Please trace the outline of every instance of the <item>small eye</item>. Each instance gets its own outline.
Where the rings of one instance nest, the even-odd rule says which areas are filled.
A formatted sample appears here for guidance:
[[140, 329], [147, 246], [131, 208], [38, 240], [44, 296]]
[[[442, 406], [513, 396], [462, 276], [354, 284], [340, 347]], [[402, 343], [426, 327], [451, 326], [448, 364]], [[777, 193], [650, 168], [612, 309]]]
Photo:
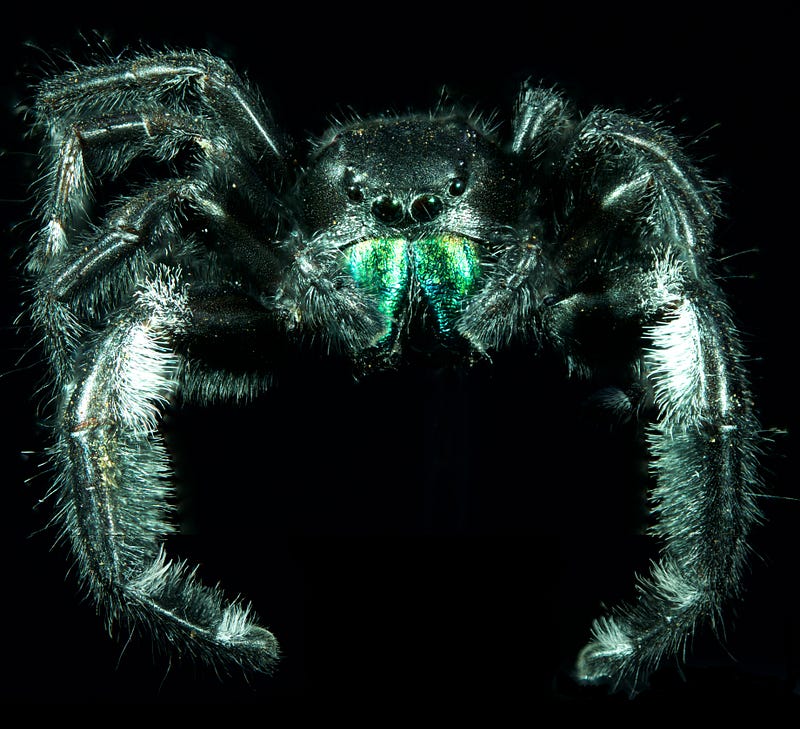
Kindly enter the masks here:
[[353, 202], [358, 203], [364, 201], [364, 193], [361, 187], [357, 185], [350, 185], [346, 187], [346, 193], [349, 199]]
[[449, 194], [454, 197], [462, 195], [466, 189], [466, 180], [462, 177], [457, 177], [451, 180], [450, 185], [448, 189]]

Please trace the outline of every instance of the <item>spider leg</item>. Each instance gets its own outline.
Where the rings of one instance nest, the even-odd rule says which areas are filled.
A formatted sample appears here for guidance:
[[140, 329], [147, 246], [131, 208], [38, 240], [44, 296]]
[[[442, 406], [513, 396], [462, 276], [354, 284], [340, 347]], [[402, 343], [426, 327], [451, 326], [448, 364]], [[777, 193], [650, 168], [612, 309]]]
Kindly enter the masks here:
[[[459, 323], [459, 331], [478, 351], [497, 350], [513, 340], [541, 336], [538, 313], [557, 288], [557, 281], [552, 269], [542, 265], [542, 248], [548, 236], [545, 230], [531, 229], [525, 238], [505, 247], [502, 255], [492, 264], [483, 289], [472, 297]], [[565, 99], [555, 91], [525, 84], [518, 98], [514, 122], [511, 150], [525, 160], [522, 170], [536, 170], [531, 180], [525, 180], [538, 190], [547, 190], [550, 186], [548, 181], [556, 159], [574, 125]], [[541, 201], [529, 200], [532, 208]]]
[[40, 123], [47, 127], [50, 137], [47, 168], [53, 171], [43, 179], [42, 201], [44, 224], [28, 263], [30, 272], [39, 273], [52, 261], [67, 251], [76, 233], [86, 227], [86, 218], [92, 202], [91, 176], [120, 175], [138, 156], [147, 155], [156, 160], [173, 160], [184, 147], [192, 146], [197, 158], [190, 168], [200, 179], [219, 181], [220, 177], [224, 178], [222, 188], [245, 196], [252, 209], [265, 215], [275, 198], [252, 166], [241, 159], [239, 145], [232, 142], [224, 126], [213, 132], [205, 119], [187, 114], [160, 110], [140, 112], [126, 110], [98, 117], [80, 118], [69, 124], [56, 126], [46, 115], [41, 114]]
[[236, 138], [243, 141], [255, 160], [269, 155], [280, 164], [283, 160], [283, 140], [260, 96], [235, 73], [225, 61], [203, 51], [141, 54], [128, 59], [116, 59], [110, 64], [79, 68], [43, 81], [39, 89], [38, 106], [52, 124], [69, 125], [80, 119], [111, 114], [127, 109], [148, 108], [158, 105], [174, 112], [195, 111], [205, 116], [211, 115], [223, 120]]
[[[157, 428], [164, 402], [176, 398], [245, 398], [265, 389], [276, 358], [291, 350], [283, 323], [268, 302], [284, 266], [272, 244], [281, 237], [287, 214], [276, 198], [284, 168], [282, 142], [260, 97], [224, 63], [201, 52], [141, 55], [94, 68], [79, 68], [39, 84], [33, 126], [45, 139], [39, 209], [42, 225], [27, 266], [35, 282], [31, 315], [52, 366], [58, 407], [53, 423], [52, 462], [57, 471], [58, 519], [73, 548], [83, 580], [111, 621], [148, 627], [162, 644], [214, 663], [268, 671], [279, 654], [274, 636], [254, 623], [249, 607], [199, 583], [185, 565], [169, 561], [160, 545], [173, 528], [169, 523], [170, 474], [164, 442]], [[266, 337], [276, 345], [261, 349], [252, 342]], [[140, 188], [126, 184], [142, 173], [146, 182]]]
[[[663, 657], [678, 653], [699, 622], [709, 622], [714, 629], [721, 629], [721, 606], [737, 595], [748, 552], [746, 538], [759, 513], [754, 500], [759, 484], [757, 469], [758, 424], [753, 412], [736, 331], [723, 300], [712, 293], [698, 297], [687, 284], [667, 291], [660, 314], [644, 331], [649, 345], [642, 362], [643, 386], [653, 392], [658, 414], [647, 436], [656, 484], [650, 496], [657, 521], [651, 532], [662, 540], [661, 555], [647, 578], [641, 580], [636, 602], [615, 607], [593, 625], [593, 640], [583, 649], [576, 668], [577, 677], [587, 682], [607, 681], [635, 692]], [[671, 271], [672, 280], [680, 281], [680, 270]], [[652, 283], [655, 287], [665, 283], [655, 274]]]
[[540, 335], [536, 313], [543, 303], [539, 292], [549, 290], [550, 273], [540, 266], [541, 251], [534, 238], [525, 244], [509, 250], [493, 267], [482, 290], [472, 297], [458, 324], [458, 331], [480, 352], [499, 349], [514, 340]]
[[[186, 178], [159, 181], [127, 200], [113, 210], [89, 247], [85, 249], [73, 246], [50, 265], [37, 284], [36, 295], [31, 311], [33, 322], [43, 333], [43, 339], [58, 378], [62, 379], [72, 365], [75, 346], [80, 339], [82, 318], [100, 320], [147, 262], [167, 257], [167, 252], [180, 261], [185, 246], [179, 233], [180, 215], [189, 207], [213, 229], [218, 246], [250, 276], [263, 285], [273, 284], [280, 266], [274, 254], [243, 225], [236, 222], [219, 198], [203, 180]], [[115, 277], [117, 291], [111, 291], [110, 274], [127, 265], [126, 275]], [[186, 257], [187, 267], [193, 264]]]
[[616, 607], [594, 623], [592, 641], [580, 652], [575, 675], [585, 682], [606, 682], [634, 693], [664, 657], [678, 653], [701, 621], [719, 629], [721, 604], [737, 595], [748, 551], [745, 537], [758, 517], [756, 504], [759, 427], [754, 413], [737, 332], [720, 290], [699, 253], [709, 247], [716, 208], [715, 198], [668, 133], [656, 126], [613, 113], [598, 111], [586, 118], [577, 128], [562, 167], [564, 221], [560, 238], [567, 242], [554, 255], [571, 274], [568, 291], [543, 313], [544, 329], [580, 372], [583, 360], [591, 365], [591, 354], [580, 350], [587, 333], [586, 321], [636, 328], [639, 333], [639, 350], [628, 354], [628, 372], [639, 373], [642, 389], [650, 392], [656, 413], [648, 438], [655, 484], [651, 497], [657, 522], [651, 532], [662, 541], [661, 555], [639, 586], [637, 600]]
[[514, 117], [512, 151], [516, 154], [524, 153], [531, 160], [553, 153], [553, 146], [557, 148], [574, 125], [567, 102], [562, 95], [555, 90], [532, 86], [526, 83], [518, 97]]
[[56, 422], [55, 464], [60, 472], [58, 487], [60, 506], [58, 517], [71, 541], [82, 577], [110, 621], [121, 620], [133, 628], [144, 625], [156, 634], [159, 643], [185, 649], [194, 656], [219, 665], [234, 664], [267, 672], [278, 657], [277, 641], [269, 631], [255, 624], [248, 605], [226, 601], [219, 589], [202, 586], [185, 565], [168, 561], [160, 545], [172, 528], [166, 520], [169, 470], [164, 446], [156, 427], [160, 408], [176, 391], [184, 361], [174, 350], [173, 340], [185, 333], [192, 319], [189, 291], [174, 272], [163, 267], [142, 286], [135, 304], [122, 312], [86, 346], [76, 378], [65, 387]]

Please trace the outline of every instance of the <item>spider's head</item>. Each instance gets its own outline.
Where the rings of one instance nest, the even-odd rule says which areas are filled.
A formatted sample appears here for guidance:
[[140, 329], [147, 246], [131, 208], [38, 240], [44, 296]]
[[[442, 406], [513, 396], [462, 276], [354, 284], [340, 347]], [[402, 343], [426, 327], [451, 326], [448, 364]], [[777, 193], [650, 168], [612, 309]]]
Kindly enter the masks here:
[[513, 158], [466, 116], [413, 116], [364, 120], [332, 131], [317, 151], [296, 192], [301, 226], [313, 246], [342, 251], [341, 266], [350, 273], [358, 288], [370, 297], [383, 323], [380, 336], [370, 343], [380, 354], [415, 351], [453, 351], [468, 346], [459, 333], [459, 318], [468, 298], [479, 289], [486, 265], [514, 237], [512, 227], [521, 215], [520, 187]]
[[365, 239], [397, 237], [414, 240], [444, 233], [487, 244], [503, 236], [518, 215], [518, 186], [512, 161], [490, 137], [464, 116], [414, 116], [363, 120], [331, 131], [318, 149], [299, 187], [299, 201], [302, 222], [308, 234], [325, 233], [331, 245], [341, 248]]

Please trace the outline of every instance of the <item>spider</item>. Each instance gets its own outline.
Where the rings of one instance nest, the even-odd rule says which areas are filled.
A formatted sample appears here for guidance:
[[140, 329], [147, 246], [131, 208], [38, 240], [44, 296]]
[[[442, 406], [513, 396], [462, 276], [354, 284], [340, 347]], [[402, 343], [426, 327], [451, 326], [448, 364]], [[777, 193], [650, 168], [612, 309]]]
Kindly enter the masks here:
[[[51, 419], [58, 523], [71, 545], [82, 578], [110, 621], [149, 628], [157, 642], [212, 664], [270, 672], [279, 656], [277, 639], [257, 622], [248, 605], [201, 583], [193, 571], [164, 554], [172, 498], [169, 456], [159, 425], [167, 402], [247, 399], [266, 389], [284, 358], [329, 352], [347, 360], [359, 375], [436, 360], [471, 365], [521, 340], [558, 354], [567, 376], [588, 379], [601, 370], [615, 379], [600, 397], [615, 414], [646, 420], [652, 477], [653, 535], [660, 540], [660, 554], [631, 602], [613, 607], [597, 620], [574, 668], [577, 679], [636, 692], [664, 657], [679, 653], [699, 622], [719, 627], [723, 603], [737, 596], [748, 550], [746, 536], [758, 517], [755, 499], [759, 434], [737, 332], [709, 260], [718, 198], [664, 126], [603, 108], [579, 118], [559, 90], [523, 84], [506, 138], [482, 117], [444, 102], [430, 112], [358, 118], [335, 124], [315, 143], [302, 169], [261, 98], [226, 62], [205, 52], [145, 52], [67, 71], [40, 81], [33, 107], [33, 131], [43, 138], [38, 210], [41, 221], [27, 264], [32, 290], [30, 312], [49, 365], [56, 409]], [[158, 176], [136, 177], [142, 164], [155, 165]]]

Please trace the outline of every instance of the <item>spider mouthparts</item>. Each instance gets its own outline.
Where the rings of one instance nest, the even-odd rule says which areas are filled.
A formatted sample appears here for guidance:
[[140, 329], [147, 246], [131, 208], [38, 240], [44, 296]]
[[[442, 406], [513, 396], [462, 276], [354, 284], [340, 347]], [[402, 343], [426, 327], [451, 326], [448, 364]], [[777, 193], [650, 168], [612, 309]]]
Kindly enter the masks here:
[[[439, 237], [424, 238], [411, 241], [404, 238], [381, 238], [365, 240], [348, 247], [345, 251], [351, 274], [358, 285], [375, 297], [380, 312], [385, 318], [387, 332], [383, 341], [396, 339], [399, 324], [405, 324], [405, 328], [413, 334], [408, 343], [423, 352], [442, 347], [442, 340], [449, 340], [457, 329], [457, 324], [465, 300], [475, 289], [482, 272], [480, 247], [463, 236], [443, 235]], [[422, 311], [420, 321], [411, 326], [415, 311]], [[423, 305], [415, 304], [418, 299]]]

